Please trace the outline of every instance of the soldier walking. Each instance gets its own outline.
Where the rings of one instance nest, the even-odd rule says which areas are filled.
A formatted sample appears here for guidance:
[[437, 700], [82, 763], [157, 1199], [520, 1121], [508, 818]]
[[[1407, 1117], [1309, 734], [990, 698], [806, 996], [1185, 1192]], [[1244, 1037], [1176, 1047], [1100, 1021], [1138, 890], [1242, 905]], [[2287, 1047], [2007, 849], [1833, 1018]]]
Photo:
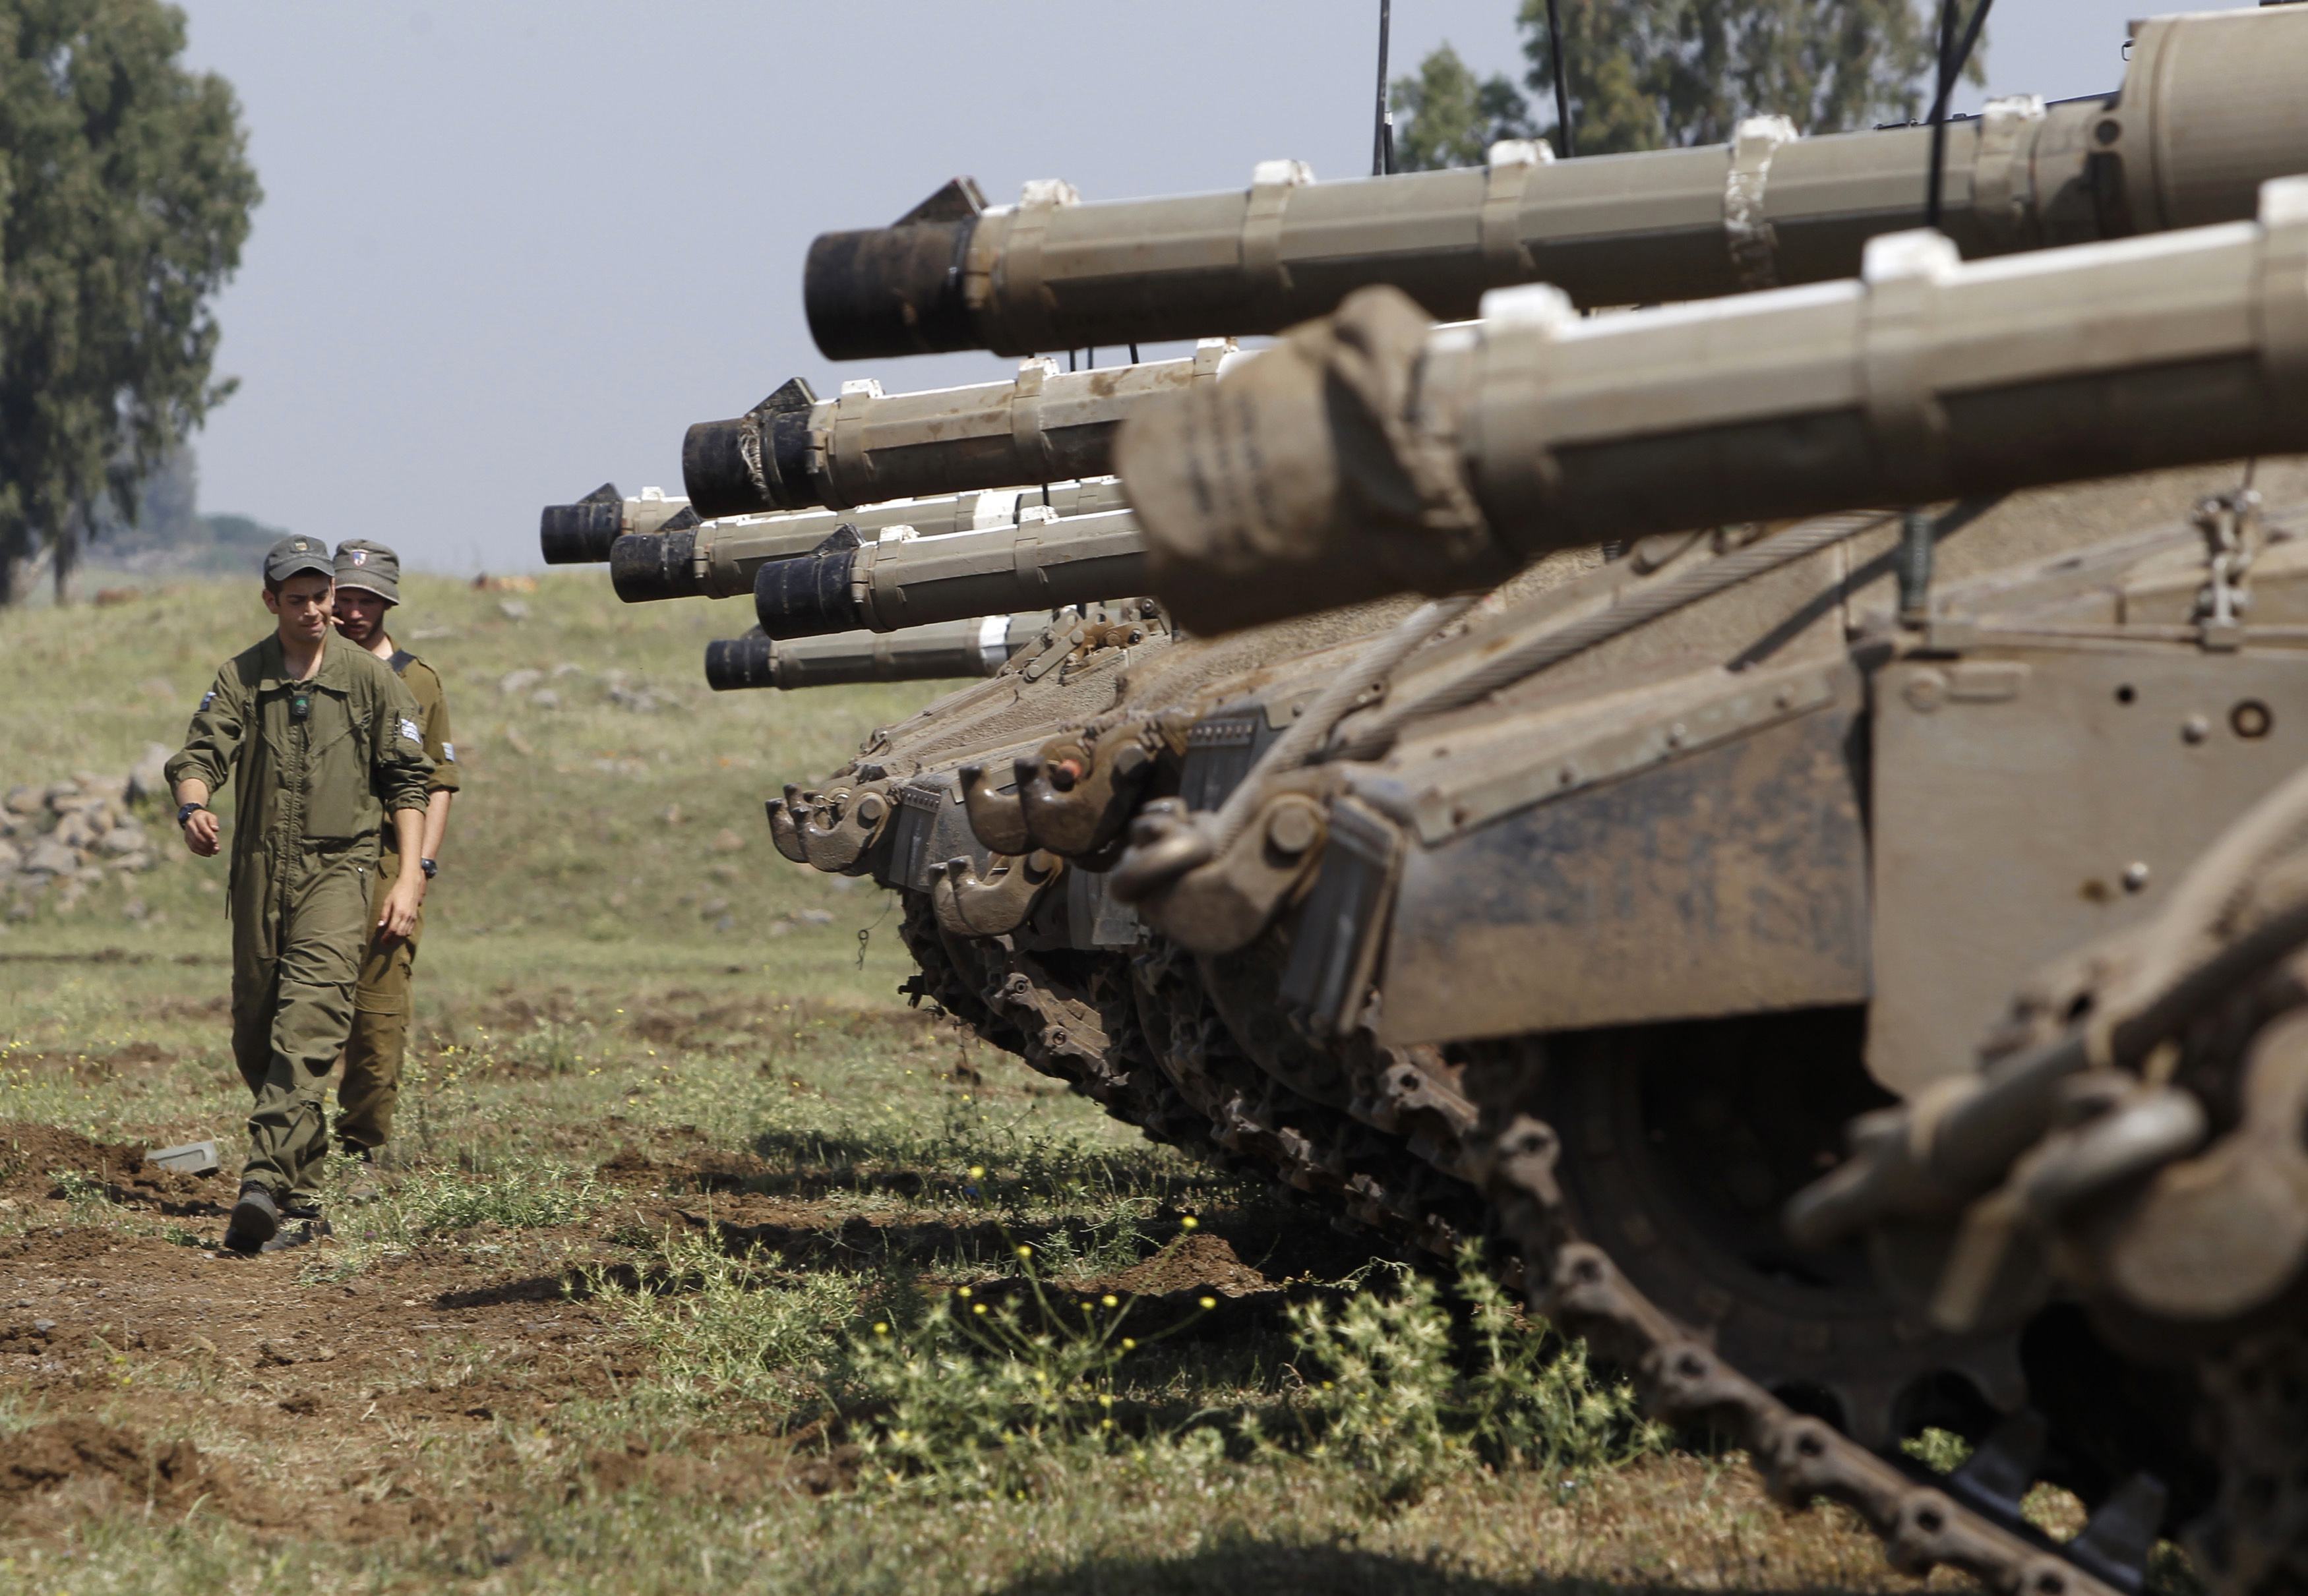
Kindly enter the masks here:
[[[386, 628], [387, 613], [400, 605], [398, 554], [386, 545], [354, 538], [339, 544], [334, 555], [336, 627], [341, 637], [383, 661], [401, 678], [416, 703], [423, 748], [433, 763], [417, 866], [428, 884], [435, 876], [452, 798], [460, 785], [443, 683], [432, 667], [398, 645]], [[421, 911], [406, 937], [373, 941], [362, 964], [339, 1093], [335, 1138], [345, 1156], [367, 1162], [389, 1140], [413, 1008], [410, 983], [424, 919]], [[382, 918], [387, 899], [407, 866], [394, 835], [385, 835], [374, 891], [373, 914]], [[299, 1207], [314, 1194], [299, 1191]]]
[[208, 801], [235, 777], [239, 780], [228, 897], [233, 929], [232, 1037], [237, 1064], [254, 1099], [248, 1126], [250, 1151], [224, 1241], [235, 1252], [256, 1252], [279, 1236], [283, 1205], [327, 1146], [323, 1103], [327, 1076], [351, 1034], [355, 981], [372, 936], [397, 941], [415, 927], [425, 878], [407, 871], [372, 915], [372, 887], [388, 815], [404, 854], [419, 854], [431, 763], [423, 751], [414, 699], [388, 665], [332, 631], [333, 562], [324, 543], [294, 536], [274, 545], [264, 560], [264, 602], [277, 630], [224, 665], [193, 716], [185, 745], [167, 765], [187, 848], [204, 858], [219, 852], [220, 823]]

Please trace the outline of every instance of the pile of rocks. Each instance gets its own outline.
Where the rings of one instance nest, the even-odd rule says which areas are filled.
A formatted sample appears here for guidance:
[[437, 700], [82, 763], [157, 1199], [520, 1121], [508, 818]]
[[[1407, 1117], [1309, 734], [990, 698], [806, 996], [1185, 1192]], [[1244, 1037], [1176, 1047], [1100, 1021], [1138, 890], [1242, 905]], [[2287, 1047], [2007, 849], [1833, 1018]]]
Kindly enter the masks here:
[[0, 798], [0, 888], [7, 897], [6, 918], [28, 920], [45, 898], [59, 912], [68, 912], [109, 874], [130, 876], [151, 869], [159, 853], [138, 811], [165, 804], [168, 796], [162, 769], [168, 750], [153, 743], [126, 777], [86, 774], [45, 785], [15, 785]]

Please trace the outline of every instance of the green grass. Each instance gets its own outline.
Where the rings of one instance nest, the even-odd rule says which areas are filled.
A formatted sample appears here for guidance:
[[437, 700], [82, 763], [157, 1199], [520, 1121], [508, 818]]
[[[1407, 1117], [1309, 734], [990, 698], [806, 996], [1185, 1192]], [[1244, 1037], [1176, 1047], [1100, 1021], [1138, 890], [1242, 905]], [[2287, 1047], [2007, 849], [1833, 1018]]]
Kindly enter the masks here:
[[[788, 781], [817, 777], [847, 758], [866, 730], [911, 712], [938, 690], [908, 683], [801, 693], [711, 693], [701, 678], [704, 642], [744, 630], [751, 619], [728, 604], [620, 605], [599, 572], [547, 574], [531, 594], [484, 593], [444, 578], [410, 576], [394, 635], [443, 674], [464, 786], [426, 926], [435, 944], [538, 930], [556, 953], [607, 971], [646, 940], [703, 963], [776, 962], [782, 986], [798, 994], [886, 992], [887, 982], [856, 982], [857, 933], [879, 917], [878, 893], [788, 865], [771, 848], [761, 802]], [[85, 771], [124, 774], [150, 742], [175, 745], [220, 664], [270, 629], [254, 582], [180, 581], [125, 605], [0, 610], [0, 790]], [[220, 931], [222, 860], [196, 863], [176, 851], [168, 866], [126, 888], [108, 887], [77, 912], [136, 948], [150, 934], [117, 918], [130, 891], [177, 923]], [[835, 923], [770, 938], [773, 923], [808, 908], [833, 913]], [[530, 692], [507, 696], [499, 683], [523, 668], [546, 673]], [[656, 701], [650, 713], [624, 707], [613, 688]], [[539, 707], [537, 691], [553, 692], [559, 707]], [[879, 953], [896, 942], [883, 922]]]

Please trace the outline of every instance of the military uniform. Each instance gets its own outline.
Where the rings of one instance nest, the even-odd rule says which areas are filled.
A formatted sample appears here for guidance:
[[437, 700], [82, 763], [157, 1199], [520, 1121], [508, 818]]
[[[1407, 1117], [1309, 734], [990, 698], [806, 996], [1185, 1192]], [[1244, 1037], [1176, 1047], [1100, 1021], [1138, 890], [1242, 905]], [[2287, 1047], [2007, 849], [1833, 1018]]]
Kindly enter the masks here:
[[[423, 919], [420, 908], [418, 923], [406, 939], [387, 947], [372, 943], [363, 962], [355, 997], [352, 1030], [346, 1049], [335, 1133], [340, 1149], [350, 1155], [369, 1154], [389, 1140], [413, 1008], [411, 982]], [[452, 734], [440, 678], [431, 666], [407, 650], [397, 650], [387, 662], [400, 677], [416, 702], [424, 751], [434, 764], [426, 794], [460, 790]], [[340, 544], [335, 555], [338, 585], [364, 588], [398, 605], [398, 559], [389, 548], [360, 539]], [[385, 832], [370, 917], [373, 924], [401, 869], [417, 867], [400, 857], [396, 837]]]
[[243, 1181], [283, 1198], [327, 1149], [323, 1105], [326, 1078], [352, 1029], [355, 982], [377, 922], [372, 905], [383, 832], [392, 811], [424, 808], [431, 763], [422, 747], [416, 700], [388, 665], [330, 631], [313, 677], [291, 679], [277, 634], [225, 664], [193, 717], [185, 746], [167, 764], [168, 780], [201, 779], [213, 794], [237, 778], [228, 903], [233, 926], [232, 1041], [237, 1066], [254, 1098]]

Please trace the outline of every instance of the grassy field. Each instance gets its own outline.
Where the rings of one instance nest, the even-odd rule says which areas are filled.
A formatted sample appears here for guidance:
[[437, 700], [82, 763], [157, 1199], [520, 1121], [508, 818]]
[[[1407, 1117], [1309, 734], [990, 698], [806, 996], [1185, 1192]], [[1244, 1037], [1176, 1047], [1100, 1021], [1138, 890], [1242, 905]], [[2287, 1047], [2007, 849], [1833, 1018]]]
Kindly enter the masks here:
[[[333, 1203], [333, 1240], [247, 1263], [213, 1256], [233, 1183], [139, 1170], [129, 1149], [214, 1136], [237, 1161], [245, 1098], [227, 1057], [220, 866], [175, 854], [151, 874], [0, 929], [0, 1589], [46, 1592], [1434, 1592], [1896, 1588], [1872, 1544], [1831, 1513], [1786, 1517], [1762, 1501], [1736, 1461], [1673, 1447], [1633, 1416], [1622, 1392], [1523, 1323], [1479, 1281], [1415, 1278], [1291, 1204], [1208, 1174], [893, 995], [906, 967], [883, 894], [784, 864], [769, 847], [761, 797], [837, 763], [865, 731], [929, 697], [925, 687], [714, 698], [697, 681], [702, 642], [742, 618], [687, 605], [624, 608], [589, 574], [511, 594], [415, 578], [398, 633], [446, 679], [466, 779], [419, 962], [419, 1020], [395, 1155], [375, 1201]], [[217, 662], [263, 630], [253, 585], [192, 584], [108, 607], [0, 614], [0, 788], [126, 768], [148, 742], [173, 742]]]

